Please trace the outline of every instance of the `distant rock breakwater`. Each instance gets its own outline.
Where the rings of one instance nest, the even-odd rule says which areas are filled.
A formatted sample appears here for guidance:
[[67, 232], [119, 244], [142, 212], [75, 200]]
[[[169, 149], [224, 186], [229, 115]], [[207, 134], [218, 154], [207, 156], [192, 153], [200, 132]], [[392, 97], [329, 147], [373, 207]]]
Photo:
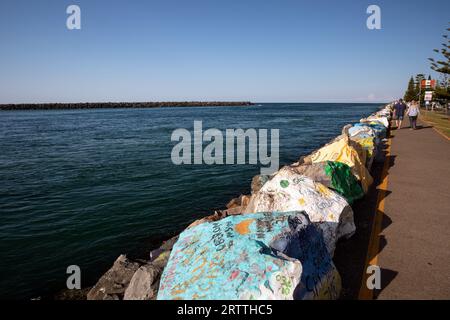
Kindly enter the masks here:
[[156, 108], [179, 107], [213, 107], [236, 106], [250, 106], [255, 104], [248, 101], [236, 101], [232, 102], [220, 101], [208, 101], [204, 102], [196, 101], [185, 101], [183, 102], [117, 102], [95, 103], [55, 103], [33, 104], [0, 104], [0, 110], [47, 110], [80, 109], [88, 109], [101, 108], [105, 109], [130, 108]]

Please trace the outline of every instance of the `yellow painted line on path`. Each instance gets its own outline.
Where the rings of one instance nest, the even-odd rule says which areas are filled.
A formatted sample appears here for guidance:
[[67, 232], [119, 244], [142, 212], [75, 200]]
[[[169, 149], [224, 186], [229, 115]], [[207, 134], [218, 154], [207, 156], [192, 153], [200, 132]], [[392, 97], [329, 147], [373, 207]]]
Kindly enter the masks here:
[[374, 216], [368, 250], [365, 268], [363, 272], [363, 277], [358, 298], [361, 300], [372, 300], [374, 296], [373, 290], [367, 289], [367, 280], [369, 275], [365, 272], [370, 265], [378, 266], [378, 256], [380, 245], [380, 236], [383, 216], [384, 214], [385, 200], [388, 183], [388, 173], [390, 158], [390, 153], [392, 138], [389, 138], [387, 144], [386, 157], [382, 171], [382, 180], [378, 187], [377, 206]]

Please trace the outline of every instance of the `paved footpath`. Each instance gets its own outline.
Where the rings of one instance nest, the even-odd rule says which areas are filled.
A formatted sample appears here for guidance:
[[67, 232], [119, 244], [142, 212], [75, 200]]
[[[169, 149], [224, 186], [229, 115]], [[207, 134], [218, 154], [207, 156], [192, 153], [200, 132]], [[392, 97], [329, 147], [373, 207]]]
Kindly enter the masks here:
[[406, 120], [401, 130], [391, 130], [391, 143], [389, 160], [383, 169], [387, 172], [384, 184], [385, 190], [379, 193], [378, 213], [381, 217], [372, 231], [372, 243], [375, 238], [376, 253], [371, 257], [381, 269], [382, 289], [375, 293], [376, 299], [450, 299], [450, 140], [439, 134], [427, 123], [419, 122], [419, 130], [409, 130], [409, 120]]

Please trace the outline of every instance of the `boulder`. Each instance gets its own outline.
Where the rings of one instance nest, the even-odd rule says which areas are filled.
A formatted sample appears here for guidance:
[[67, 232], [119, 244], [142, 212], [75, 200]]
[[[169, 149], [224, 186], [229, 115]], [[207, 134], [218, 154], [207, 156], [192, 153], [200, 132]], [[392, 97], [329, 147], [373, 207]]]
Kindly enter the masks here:
[[142, 266], [136, 271], [131, 279], [129, 284], [125, 291], [124, 300], [151, 300], [155, 299], [158, 291], [159, 283], [162, 272], [168, 261], [170, 255], [170, 251], [164, 251], [152, 262], [148, 264]]
[[187, 228], [188, 229], [196, 226], [206, 222], [212, 222], [220, 220], [228, 216], [233, 215], [237, 215], [243, 213], [246, 206], [248, 205], [250, 198], [249, 196], [243, 196], [246, 197], [245, 202], [244, 200], [245, 206], [235, 206], [229, 209], [223, 210], [216, 210], [214, 214], [197, 220], [190, 224]]
[[301, 156], [298, 161], [292, 164], [292, 166], [309, 165], [313, 164], [313, 156], [321, 149], [333, 144], [338, 141], [347, 137], [347, 135], [345, 131], [349, 129], [344, 129], [347, 127], [344, 127], [343, 132], [342, 134], [338, 136], [331, 140], [320, 148], [313, 151], [310, 154]]
[[[66, 289], [62, 290], [53, 296], [49, 297], [53, 300], [86, 300], [87, 294], [91, 288], [89, 286], [88, 288], [76, 289]], [[40, 300], [43, 298], [39, 297], [37, 298], [33, 298], [30, 300]], [[44, 299], [46, 298], [45, 296]]]
[[224, 217], [232, 215], [238, 215], [243, 213], [245, 209], [245, 206], [238, 206], [240, 207], [236, 207], [229, 209], [221, 210], [217, 211], [220, 212]]
[[288, 166], [283, 167], [280, 171], [285, 170], [292, 171], [296, 173], [301, 175], [306, 176], [317, 182], [321, 183], [329, 187], [331, 186], [331, 177], [327, 176], [325, 170], [326, 162], [321, 162], [307, 165], [298, 165], [298, 163]]
[[[214, 214], [197, 220], [190, 224], [187, 228], [188, 229], [199, 225], [206, 222], [211, 222], [218, 221], [225, 218], [229, 216], [238, 215], [244, 213], [246, 208], [250, 202], [251, 196], [241, 195], [239, 198], [243, 199], [239, 201], [241, 201], [242, 205], [237, 206], [233, 206], [230, 208], [223, 210], [217, 210]], [[232, 201], [236, 199], [239, 199], [235, 197]]]
[[186, 229], [189, 229], [206, 222], [213, 222], [222, 219], [222, 215], [217, 212], [212, 215], [199, 219], [190, 224]]
[[309, 219], [305, 212], [267, 212], [244, 215], [231, 216], [216, 222], [202, 224], [183, 231], [174, 247], [168, 263], [163, 272], [157, 297], [158, 300], [177, 299], [189, 300], [200, 299], [250, 300], [313, 299], [338, 299], [340, 292], [341, 280], [325, 245], [322, 233]]
[[248, 195], [242, 195], [241, 198], [240, 206], [242, 207], [246, 207], [248, 204], [250, 200], [250, 196]]
[[312, 153], [310, 157], [311, 163], [315, 163], [327, 161], [334, 161], [347, 164], [351, 169], [356, 178], [360, 181], [365, 193], [367, 193], [369, 186], [372, 184], [373, 180], [365, 166], [367, 153], [359, 144], [349, 139], [349, 136], [340, 136], [333, 141], [334, 142], [328, 144], [316, 151]]
[[252, 196], [250, 203], [246, 208], [246, 213], [263, 212], [274, 212], [305, 211], [311, 221], [319, 227], [323, 232], [324, 241], [329, 252], [333, 256], [336, 243], [340, 238], [348, 238], [355, 232], [355, 228], [352, 209], [344, 197], [328, 188], [324, 185], [298, 173], [287, 167], [283, 167], [263, 187], [259, 192]]
[[139, 264], [130, 260], [124, 255], [120, 255], [109, 270], [105, 273], [91, 290], [87, 293], [87, 300], [120, 300], [123, 296], [134, 274], [140, 266]]
[[226, 206], [227, 209], [230, 209], [241, 206], [245, 206], [247, 205], [250, 198], [250, 196], [244, 195], [240, 195], [240, 196], [231, 200], [230, 200]]
[[284, 167], [279, 171], [291, 171], [300, 175], [305, 176], [334, 190], [343, 196], [351, 205], [354, 200], [361, 198], [364, 194], [362, 189], [356, 177], [353, 175], [349, 166], [343, 163], [330, 161], [312, 163], [311, 165], [293, 165]]
[[172, 249], [174, 245], [178, 239], [179, 235], [177, 235], [168, 240], [163, 242], [163, 243], [160, 247], [160, 249], [165, 250], [172, 250]]
[[251, 193], [253, 194], [259, 191], [262, 187], [270, 178], [270, 176], [266, 175], [257, 175], [252, 178], [251, 187]]
[[345, 125], [342, 129], [341, 135], [345, 135], [347, 136], [349, 135], [349, 131], [352, 127], [352, 124], [349, 124]]
[[150, 300], [154, 298], [157, 292], [157, 288], [154, 287], [155, 279], [160, 276], [160, 271], [151, 264], [149, 264], [140, 267], [134, 274], [125, 292], [124, 296], [124, 300]]

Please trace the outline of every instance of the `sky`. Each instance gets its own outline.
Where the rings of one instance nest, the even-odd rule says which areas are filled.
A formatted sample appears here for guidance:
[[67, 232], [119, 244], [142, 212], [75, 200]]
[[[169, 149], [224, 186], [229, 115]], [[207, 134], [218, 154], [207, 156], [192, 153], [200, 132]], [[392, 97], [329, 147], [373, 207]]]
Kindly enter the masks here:
[[[450, 0], [337, 1], [237, 0], [104, 0], [0, 0], [0, 103], [91, 102], [124, 101], [199, 101], [306, 102], [386, 102], [402, 96], [411, 75], [419, 73], [431, 74], [427, 58], [433, 56], [433, 49], [439, 47], [450, 19]], [[369, 30], [366, 25], [367, 7], [373, 3], [381, 8], [381, 30]], [[68, 30], [66, 7], [75, 4], [81, 8], [81, 30]]]

